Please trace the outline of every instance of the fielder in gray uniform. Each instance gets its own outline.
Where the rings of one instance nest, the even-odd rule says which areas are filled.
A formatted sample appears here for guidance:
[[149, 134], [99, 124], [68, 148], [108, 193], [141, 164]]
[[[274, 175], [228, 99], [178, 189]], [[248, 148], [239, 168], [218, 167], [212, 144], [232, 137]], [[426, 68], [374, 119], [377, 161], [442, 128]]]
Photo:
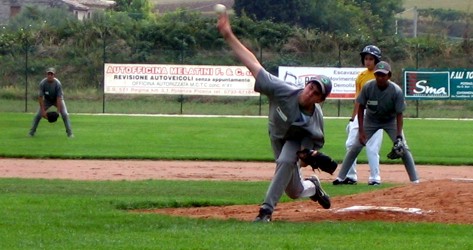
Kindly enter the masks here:
[[405, 109], [405, 102], [403, 93], [400, 87], [395, 83], [390, 80], [392, 74], [390, 65], [386, 61], [382, 61], [375, 65], [375, 79], [368, 82], [364, 85], [357, 99], [359, 104], [358, 117], [359, 128], [358, 135], [359, 140], [347, 151], [337, 178], [340, 181], [344, 180], [350, 168], [367, 141], [380, 129], [386, 131], [391, 139], [396, 144], [399, 140], [403, 147], [403, 152], [402, 159], [411, 182], [418, 183], [419, 181], [413, 157], [407, 145], [403, 132], [403, 112]]
[[47, 77], [42, 80], [39, 84], [39, 90], [38, 97], [39, 107], [37, 112], [33, 120], [33, 123], [28, 136], [34, 136], [37, 128], [42, 117], [43, 118], [47, 119], [47, 110], [52, 106], [56, 106], [58, 114], [60, 113], [65, 126], [67, 137], [73, 137], [73, 135], [69, 118], [66, 105], [63, 97], [63, 93], [62, 86], [59, 80], [55, 76], [56, 72], [54, 68], [50, 68], [46, 70]]
[[263, 203], [254, 222], [268, 222], [272, 220], [273, 211], [284, 192], [292, 199], [307, 197], [320, 204], [323, 208], [328, 209], [331, 205], [329, 196], [325, 193], [317, 176], [313, 176], [303, 179], [298, 160], [297, 151], [306, 148], [318, 150], [324, 145], [323, 116], [320, 105], [331, 92], [332, 86], [330, 79], [325, 76], [318, 75], [308, 80], [304, 88], [297, 87], [282, 80], [267, 72], [256, 58], [238, 39], [234, 34], [231, 28], [228, 15], [224, 13], [219, 15], [217, 26], [221, 34], [238, 58], [252, 73], [256, 77], [255, 90], [267, 96], [270, 102], [269, 119], [269, 135], [276, 163], [275, 173], [268, 189]]

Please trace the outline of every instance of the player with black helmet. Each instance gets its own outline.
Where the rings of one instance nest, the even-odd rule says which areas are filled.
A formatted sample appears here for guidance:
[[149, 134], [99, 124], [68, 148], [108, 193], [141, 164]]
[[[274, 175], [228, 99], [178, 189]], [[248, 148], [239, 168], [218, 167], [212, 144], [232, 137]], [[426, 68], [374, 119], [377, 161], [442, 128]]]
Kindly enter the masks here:
[[[346, 129], [348, 135], [345, 146], [348, 152], [352, 146], [353, 146], [358, 139], [358, 122], [357, 115], [359, 104], [355, 101], [365, 83], [375, 78], [374, 73], [375, 66], [381, 59], [381, 51], [377, 46], [369, 45], [364, 47], [360, 54], [362, 65], [367, 68], [359, 74], [355, 82], [355, 100], [352, 114]], [[368, 181], [368, 185], [381, 185], [381, 178], [379, 172], [379, 153], [382, 142], [383, 136], [382, 130], [378, 130], [366, 144], [366, 150], [370, 171], [370, 175]], [[338, 179], [333, 181], [333, 185], [348, 184], [356, 184], [358, 180], [356, 169], [356, 158], [353, 164], [344, 180]]]
[[406, 141], [403, 130], [404, 124], [404, 117], [403, 113], [406, 108], [405, 98], [402, 90], [395, 82], [391, 81], [392, 73], [390, 64], [382, 60], [376, 64], [374, 74], [376, 78], [365, 83], [361, 91], [356, 100], [359, 104], [358, 109], [358, 124], [359, 128], [357, 136], [358, 138], [346, 153], [340, 170], [337, 177], [339, 181], [345, 179], [349, 169], [352, 165], [362, 149], [377, 131], [386, 131], [393, 144], [392, 151], [388, 154], [388, 158], [393, 159], [401, 158], [410, 179], [411, 183], [419, 183], [419, 177], [416, 168], [414, 159]]

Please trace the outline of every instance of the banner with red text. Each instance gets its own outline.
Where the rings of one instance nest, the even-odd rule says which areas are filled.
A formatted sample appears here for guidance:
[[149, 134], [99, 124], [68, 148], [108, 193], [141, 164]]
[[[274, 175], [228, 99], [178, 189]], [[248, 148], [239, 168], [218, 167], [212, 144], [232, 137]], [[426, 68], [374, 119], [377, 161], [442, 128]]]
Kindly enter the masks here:
[[255, 79], [247, 68], [243, 66], [221, 66], [199, 65], [167, 65], [145, 64], [114, 64], [108, 63], [104, 65], [104, 92], [110, 94], [160, 94], [181, 95], [213, 95], [236, 96], [259, 96], [254, 90]]

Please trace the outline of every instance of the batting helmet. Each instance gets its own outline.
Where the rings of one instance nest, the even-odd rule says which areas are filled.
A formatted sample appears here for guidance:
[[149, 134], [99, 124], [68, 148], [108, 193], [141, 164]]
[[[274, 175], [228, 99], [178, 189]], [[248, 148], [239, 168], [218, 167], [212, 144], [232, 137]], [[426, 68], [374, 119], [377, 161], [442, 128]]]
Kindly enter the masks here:
[[364, 49], [360, 53], [362, 65], [364, 65], [364, 59], [367, 54], [374, 56], [375, 60], [375, 64], [377, 64], [380, 60], [381, 62], [381, 51], [377, 46], [371, 45], [369, 45], [363, 48]]
[[316, 75], [312, 77], [311, 78], [307, 83], [307, 84], [312, 83], [314, 83], [318, 85], [319, 86], [322, 93], [324, 99], [328, 96], [330, 95], [332, 88], [332, 83], [330, 79], [327, 76], [323, 75]]

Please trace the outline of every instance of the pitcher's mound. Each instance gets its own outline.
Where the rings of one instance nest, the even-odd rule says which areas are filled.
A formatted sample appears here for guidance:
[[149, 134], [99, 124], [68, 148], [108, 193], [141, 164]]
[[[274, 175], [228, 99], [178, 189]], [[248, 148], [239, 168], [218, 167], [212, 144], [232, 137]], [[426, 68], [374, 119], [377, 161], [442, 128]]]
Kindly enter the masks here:
[[[428, 181], [417, 184], [412, 184], [360, 194], [332, 198], [332, 207], [326, 211], [319, 205], [307, 199], [284, 203], [279, 203], [273, 215], [273, 221], [313, 222], [322, 221], [361, 221], [372, 220], [396, 222], [431, 222], [465, 224], [473, 224], [473, 182], [448, 179], [449, 180], [440, 180]], [[233, 219], [247, 221], [252, 221], [257, 214], [260, 205], [234, 205], [236, 206], [185, 208], [174, 208], [151, 210], [145, 212], [167, 214], [177, 216], [185, 216], [197, 218]]]

